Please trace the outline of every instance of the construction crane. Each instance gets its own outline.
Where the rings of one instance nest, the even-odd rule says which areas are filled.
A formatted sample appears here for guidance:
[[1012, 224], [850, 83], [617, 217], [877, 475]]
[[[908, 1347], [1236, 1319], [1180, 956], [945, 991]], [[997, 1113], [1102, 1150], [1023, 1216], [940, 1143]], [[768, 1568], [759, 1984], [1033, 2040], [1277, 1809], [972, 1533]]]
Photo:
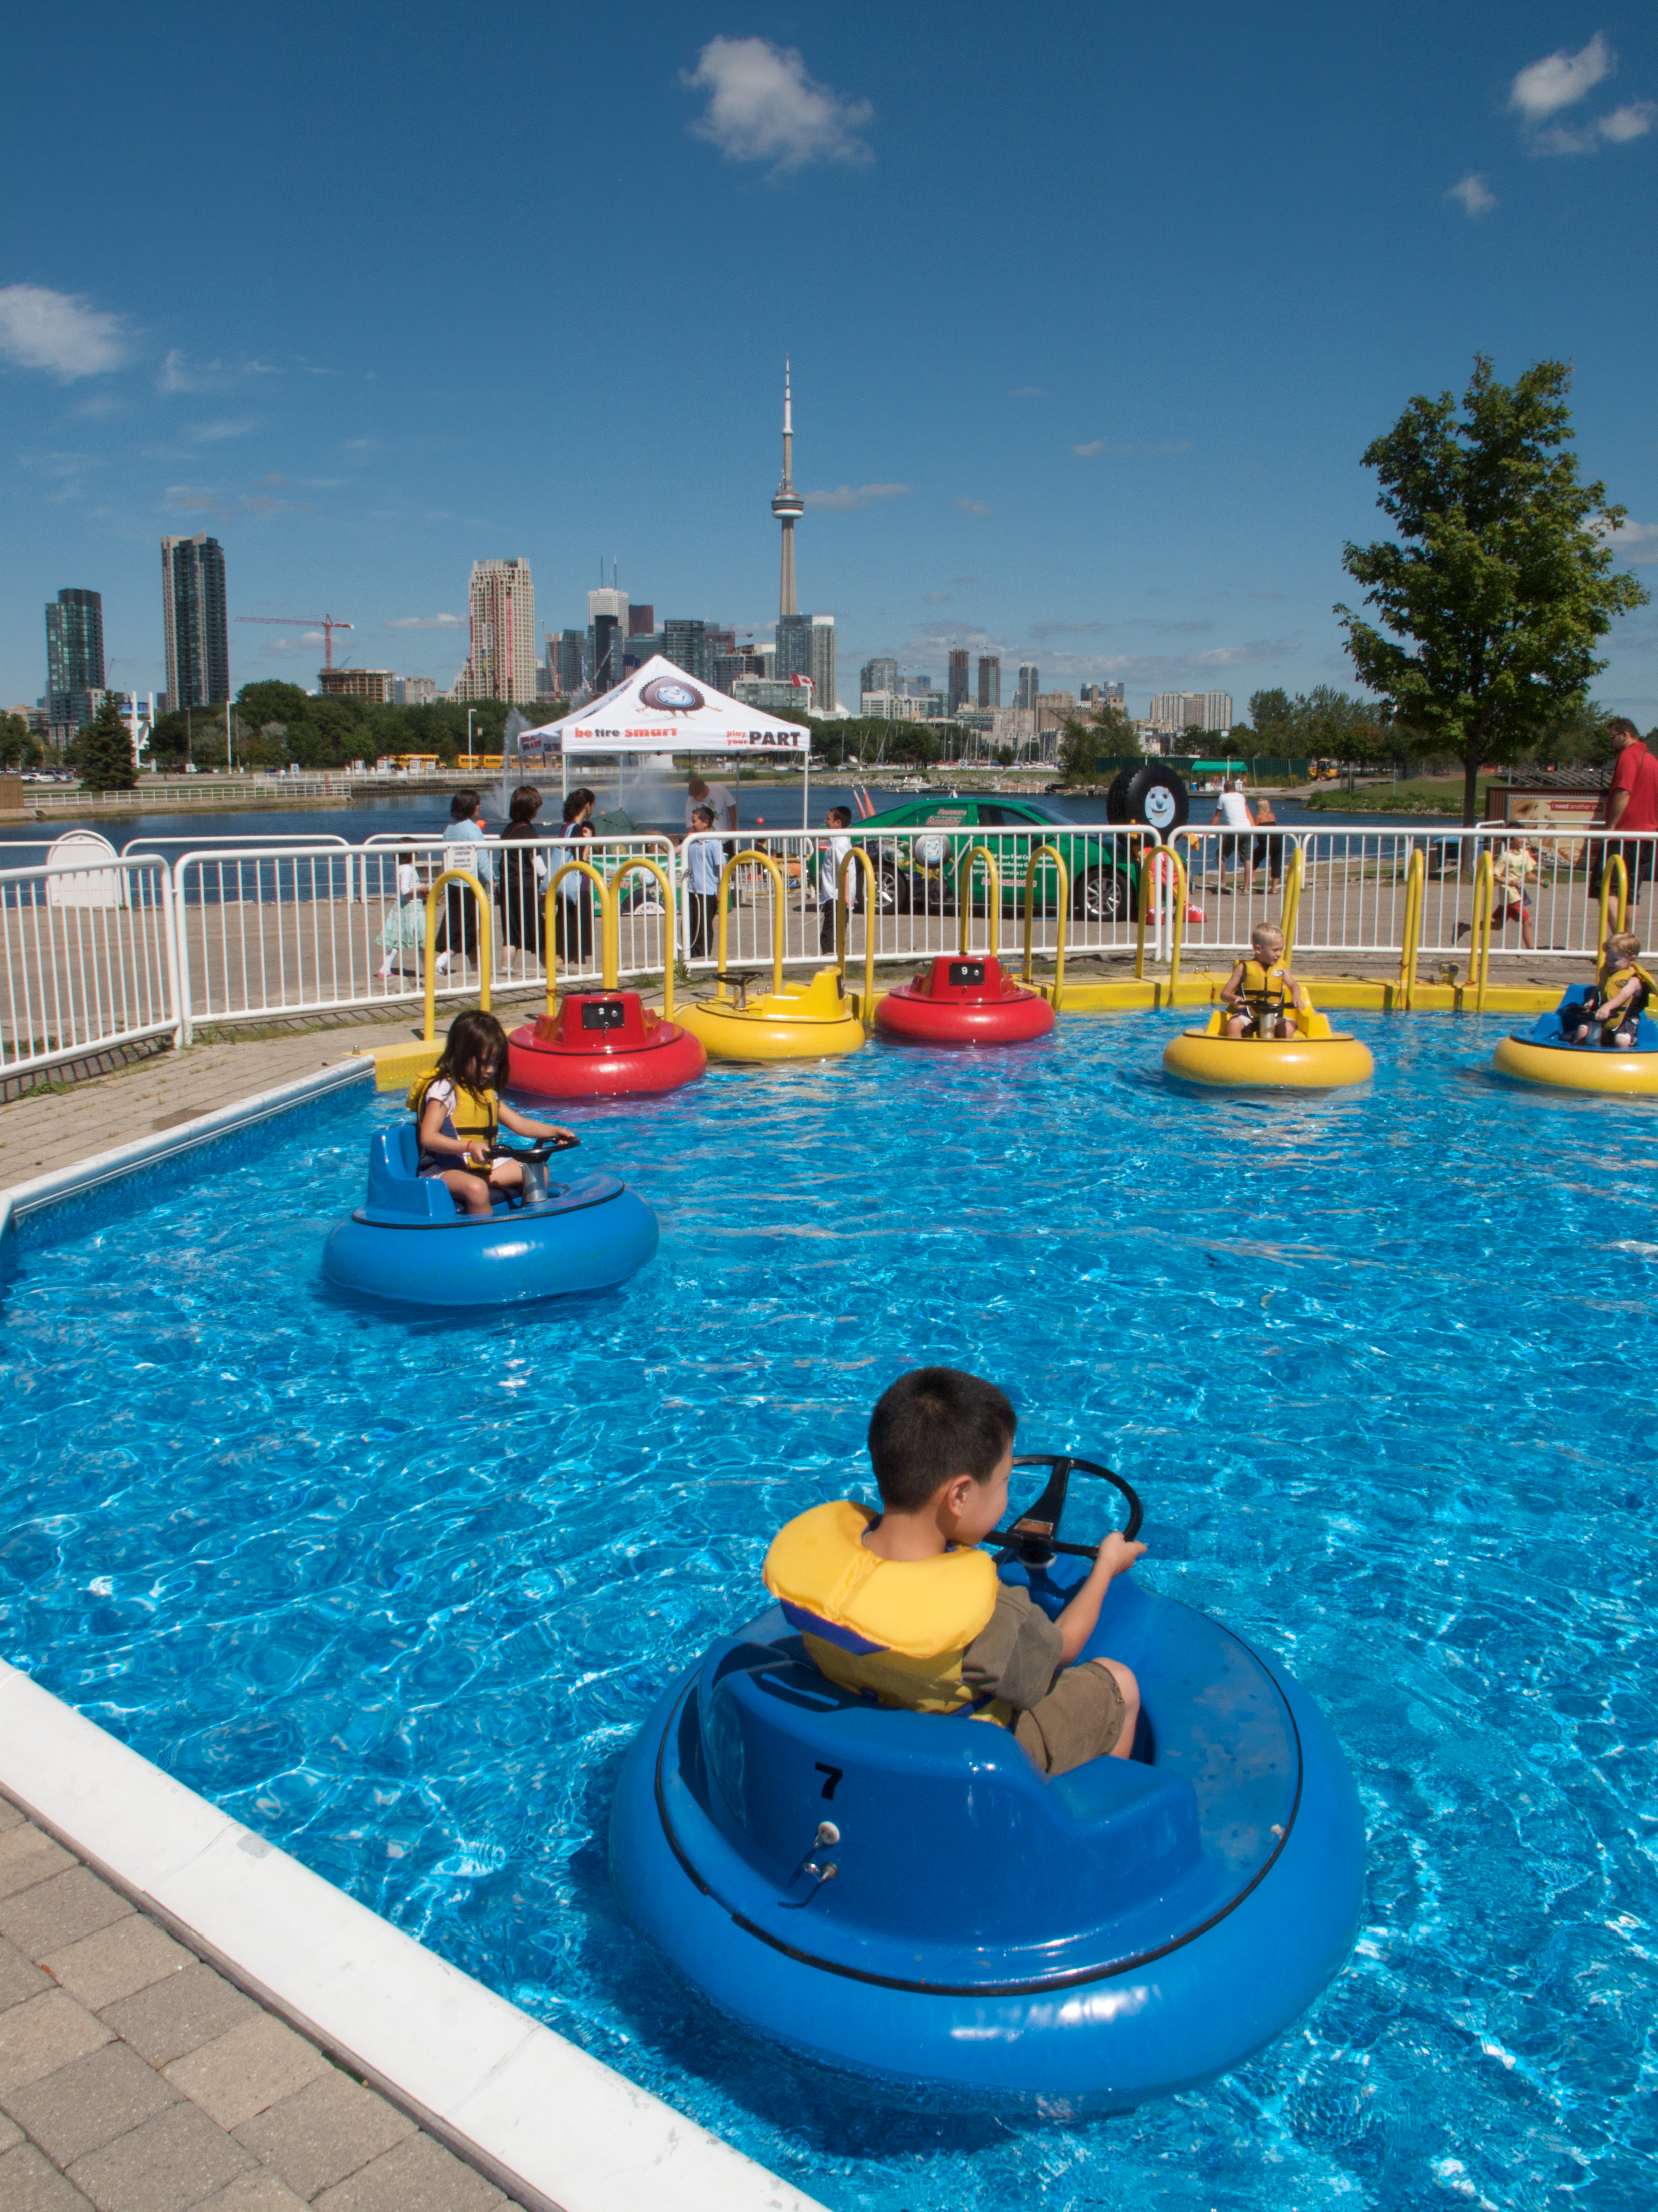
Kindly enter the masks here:
[[332, 672], [331, 641], [334, 629], [350, 629], [355, 626], [350, 623], [325, 615], [319, 618], [238, 617], [238, 621], [258, 623], [289, 628], [311, 627], [322, 629], [325, 634], [325, 665], [326, 670]]

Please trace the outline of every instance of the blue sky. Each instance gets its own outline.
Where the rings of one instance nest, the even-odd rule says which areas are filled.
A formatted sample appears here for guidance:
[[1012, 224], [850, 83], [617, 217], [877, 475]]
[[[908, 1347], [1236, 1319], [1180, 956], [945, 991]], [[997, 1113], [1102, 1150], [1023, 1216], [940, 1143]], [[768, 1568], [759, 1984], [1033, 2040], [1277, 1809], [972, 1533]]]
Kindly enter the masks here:
[[[450, 682], [465, 649], [467, 574], [475, 556], [527, 556], [543, 627], [579, 623], [602, 556], [637, 600], [766, 633], [775, 615], [781, 357], [794, 359], [801, 606], [838, 617], [844, 697], [872, 652], [941, 677], [950, 645], [1036, 659], [1049, 688], [1120, 676], [1135, 712], [1162, 690], [1350, 682], [1335, 619], [1343, 541], [1380, 528], [1361, 451], [1417, 391], [1461, 386], [1477, 349], [1509, 375], [1540, 355], [1570, 358], [1582, 462], [1631, 513], [1625, 554], [1658, 582], [1657, 20], [1649, 8], [1099, 6], [568, 7], [123, 7], [94, 3], [12, 20], [0, 258], [0, 453], [9, 526], [0, 536], [0, 704], [45, 689], [42, 604], [63, 584], [102, 591], [112, 683], [162, 684], [158, 538], [206, 527], [226, 545], [232, 613], [350, 618], [352, 659]], [[1658, 614], [1621, 623], [1597, 696], [1649, 725], [1658, 720]], [[232, 625], [233, 681], [279, 673], [313, 684], [319, 653], [294, 629]]]

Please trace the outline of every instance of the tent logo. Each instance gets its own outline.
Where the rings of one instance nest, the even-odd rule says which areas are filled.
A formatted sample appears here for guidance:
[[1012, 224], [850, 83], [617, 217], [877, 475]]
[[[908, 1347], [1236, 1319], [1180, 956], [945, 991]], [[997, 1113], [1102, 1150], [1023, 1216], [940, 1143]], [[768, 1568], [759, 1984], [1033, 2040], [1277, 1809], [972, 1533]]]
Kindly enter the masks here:
[[704, 695], [692, 684], [679, 678], [664, 678], [653, 680], [641, 688], [639, 697], [641, 703], [653, 710], [678, 714], [688, 714], [701, 709], [706, 704]]

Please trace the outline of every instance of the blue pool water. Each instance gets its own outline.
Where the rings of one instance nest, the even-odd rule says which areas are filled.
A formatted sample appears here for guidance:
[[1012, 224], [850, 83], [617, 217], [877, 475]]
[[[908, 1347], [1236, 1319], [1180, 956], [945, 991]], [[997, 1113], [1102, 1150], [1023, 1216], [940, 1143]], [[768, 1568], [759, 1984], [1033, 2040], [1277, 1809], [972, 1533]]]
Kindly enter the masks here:
[[[1165, 1022], [1071, 1018], [1050, 1042], [1002, 1056], [931, 1058], [875, 1048], [834, 1066], [720, 1071], [677, 1097], [588, 1115], [585, 1159], [635, 1180], [662, 1217], [659, 1259], [620, 1291], [478, 1322], [374, 1310], [326, 1291], [316, 1267], [325, 1229], [359, 1197], [367, 1137], [392, 1102], [315, 1108], [120, 1201], [87, 1200], [26, 1226], [4, 1287], [0, 1652], [319, 1871], [841, 2212], [970, 2212], [1039, 2201], [1046, 2212], [1303, 2212], [1327, 2206], [1649, 2207], [1658, 2194], [1651, 2089], [1655, 1967], [1652, 1409], [1658, 1123], [1651, 1111], [1507, 1088], [1478, 1074], [1501, 1023], [1356, 1020], [1378, 1060], [1367, 1091], [1272, 1105], [1181, 1091], [1156, 1073]], [[1084, 2126], [894, 2112], [745, 2043], [680, 1990], [616, 1913], [606, 1881], [604, 1834], [618, 1758], [652, 1698], [691, 1653], [759, 1609], [758, 1563], [780, 1520], [862, 1480], [866, 1409], [895, 1371], [926, 1358], [1002, 1378], [1023, 1410], [1022, 1447], [1074, 1447], [1119, 1467], [1147, 1500], [1145, 1581], [1219, 1613], [1294, 1668], [1330, 1713], [1358, 1775], [1371, 1832], [1366, 1922], [1351, 1966], [1278, 2046], [1207, 2091]]]

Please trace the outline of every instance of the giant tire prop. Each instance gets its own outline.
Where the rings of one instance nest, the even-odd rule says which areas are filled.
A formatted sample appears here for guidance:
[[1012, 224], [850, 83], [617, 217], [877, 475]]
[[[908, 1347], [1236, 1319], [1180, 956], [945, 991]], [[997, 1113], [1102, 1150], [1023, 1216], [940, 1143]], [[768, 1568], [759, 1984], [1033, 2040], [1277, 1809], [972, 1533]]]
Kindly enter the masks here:
[[1120, 770], [1108, 788], [1106, 803], [1107, 820], [1114, 824], [1139, 824], [1164, 836], [1187, 822], [1190, 808], [1189, 791], [1181, 776], [1161, 763], [1149, 762]]

